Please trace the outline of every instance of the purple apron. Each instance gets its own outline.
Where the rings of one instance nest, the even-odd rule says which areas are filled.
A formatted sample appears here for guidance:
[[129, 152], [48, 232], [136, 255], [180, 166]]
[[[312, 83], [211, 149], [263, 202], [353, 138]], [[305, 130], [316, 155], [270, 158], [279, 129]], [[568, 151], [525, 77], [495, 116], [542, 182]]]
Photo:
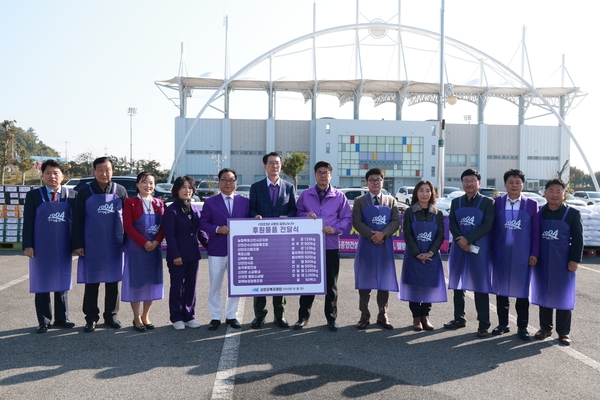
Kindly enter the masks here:
[[519, 210], [509, 210], [505, 209], [506, 200], [503, 200], [502, 212], [496, 215], [494, 233], [493, 250], [492, 255], [493, 259], [492, 272], [492, 293], [497, 295], [518, 298], [527, 298], [529, 294], [530, 273], [529, 260], [531, 245], [531, 216], [525, 211], [527, 202], [532, 200], [521, 200]]
[[113, 185], [113, 194], [94, 194], [91, 186], [87, 185], [92, 194], [86, 201], [85, 210], [84, 232], [85, 256], [78, 259], [78, 283], [118, 282], [122, 280], [123, 257], [122, 249], [123, 241], [122, 201], [120, 197], [116, 195], [116, 185]]
[[72, 289], [72, 264], [71, 231], [72, 211], [71, 206], [67, 203], [68, 189], [63, 187], [62, 197], [56, 202], [46, 201], [45, 188], [39, 188], [42, 203], [36, 210], [34, 225], [33, 245], [34, 251], [34, 258], [29, 259], [30, 293], [41, 293], [66, 291]]
[[[447, 298], [442, 261], [439, 251], [434, 255], [431, 261], [427, 261], [423, 264], [419, 259], [412, 255], [409, 251], [405, 251], [401, 275], [399, 299], [404, 301], [432, 303], [435, 302], [446, 302]], [[422, 222], [414, 221], [411, 226], [417, 244], [421, 253], [427, 253], [430, 249], [433, 241], [438, 230], [438, 226], [436, 222]]]
[[[451, 247], [448, 263], [449, 275], [449, 284], [447, 288], [457, 290], [466, 290], [483, 293], [491, 293], [491, 270], [489, 236], [486, 235], [472, 244], [481, 247], [478, 254], [470, 253], [463, 251], [458, 245], [454, 244]], [[465, 235], [477, 228], [483, 221], [483, 212], [479, 207], [483, 199], [482, 195], [476, 207], [467, 207], [461, 206], [466, 196], [462, 196], [459, 200], [459, 207], [455, 213], [461, 233]]]
[[[125, 245], [125, 261], [122, 286], [122, 300], [128, 302], [135, 302], [159, 300], [163, 298], [163, 276], [162, 251], [160, 246], [150, 253], [130, 238], [127, 238]], [[156, 237], [159, 231], [162, 215], [152, 214], [144, 214], [134, 223], [133, 227], [149, 241], [153, 241]]]
[[[393, 241], [390, 239], [385, 240], [383, 244], [377, 245], [360, 235], [355, 258], [354, 266], [355, 278], [355, 289], [368, 290], [374, 289], [398, 292], [399, 290], [396, 273], [393, 246]], [[369, 205], [371, 196], [367, 196], [367, 206], [362, 213], [363, 222], [374, 231], [382, 231], [391, 219], [391, 208], [384, 206], [377, 206]]]
[[573, 310], [575, 301], [576, 273], [568, 270], [570, 246], [570, 227], [564, 220], [570, 209], [567, 207], [562, 220], [549, 220], [541, 218], [541, 231], [540, 256], [537, 265], [531, 268], [532, 274], [530, 299], [532, 303], [544, 307], [562, 310]]

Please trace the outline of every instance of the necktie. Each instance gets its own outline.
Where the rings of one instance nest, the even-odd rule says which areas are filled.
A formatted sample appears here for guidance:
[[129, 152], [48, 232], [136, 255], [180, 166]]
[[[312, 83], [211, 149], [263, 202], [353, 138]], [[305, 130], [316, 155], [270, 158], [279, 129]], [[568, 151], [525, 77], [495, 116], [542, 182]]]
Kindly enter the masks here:
[[228, 211], [229, 216], [233, 215], [232, 214], [231, 206], [231, 202], [232, 198], [229, 196], [227, 196], [226, 199], [227, 199], [227, 203], [226, 203]]
[[58, 192], [52, 191], [51, 193], [52, 197], [51, 202], [57, 202], [58, 200], [57, 198]]
[[374, 205], [380, 205], [378, 196], [374, 196]]
[[276, 194], [277, 188], [277, 186], [273, 184], [270, 184], [271, 192], [271, 198], [273, 206], [276, 204], [277, 198]]

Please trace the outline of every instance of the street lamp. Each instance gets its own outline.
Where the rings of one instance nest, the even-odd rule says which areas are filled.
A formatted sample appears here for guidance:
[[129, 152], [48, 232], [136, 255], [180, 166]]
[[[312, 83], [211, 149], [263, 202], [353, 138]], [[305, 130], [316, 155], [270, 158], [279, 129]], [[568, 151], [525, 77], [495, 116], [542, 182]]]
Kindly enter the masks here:
[[129, 107], [127, 112], [130, 118], [130, 173], [132, 173], [133, 168], [132, 147], [132, 120], [133, 116], [135, 116], [137, 112], [137, 108]]
[[214, 154], [209, 157], [216, 163], [217, 167], [217, 177], [218, 175], [218, 174], [221, 169], [221, 165], [222, 161], [226, 160], [228, 156], [224, 155], [223, 156], [220, 154]]

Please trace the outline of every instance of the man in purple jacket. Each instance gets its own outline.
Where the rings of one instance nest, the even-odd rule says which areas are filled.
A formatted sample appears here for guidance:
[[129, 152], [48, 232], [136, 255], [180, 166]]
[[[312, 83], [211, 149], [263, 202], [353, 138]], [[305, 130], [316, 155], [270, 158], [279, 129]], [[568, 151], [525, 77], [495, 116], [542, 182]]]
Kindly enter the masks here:
[[492, 291], [496, 294], [497, 310], [499, 325], [492, 331], [492, 335], [499, 335], [510, 331], [509, 324], [509, 297], [516, 297], [516, 305], [518, 334], [521, 339], [530, 340], [530, 335], [527, 329], [529, 316], [529, 300], [530, 268], [535, 268], [540, 253], [540, 217], [538, 204], [535, 200], [529, 199], [521, 194], [525, 180], [525, 176], [523, 172], [517, 169], [512, 169], [505, 172], [504, 181], [507, 194], [495, 200], [495, 211], [494, 226], [492, 232]]
[[[324, 226], [322, 231], [325, 235], [326, 261], [326, 275], [327, 291], [324, 308], [328, 329], [332, 331], [338, 331], [337, 316], [337, 282], [340, 264], [339, 249], [339, 236], [352, 224], [352, 214], [347, 200], [344, 194], [330, 185], [332, 174], [332, 166], [328, 162], [320, 161], [314, 165], [316, 185], [302, 192], [297, 203], [297, 217], [322, 218]], [[307, 326], [315, 296], [311, 295], [300, 296], [299, 319], [293, 327], [297, 330]]]

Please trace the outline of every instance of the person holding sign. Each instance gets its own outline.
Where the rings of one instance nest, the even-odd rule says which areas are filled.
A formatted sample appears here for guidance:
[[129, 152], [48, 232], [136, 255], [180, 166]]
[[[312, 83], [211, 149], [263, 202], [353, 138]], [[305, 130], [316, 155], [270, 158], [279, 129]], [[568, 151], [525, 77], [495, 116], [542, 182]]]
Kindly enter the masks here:
[[359, 307], [361, 315], [357, 328], [361, 330], [366, 329], [370, 322], [370, 313], [368, 307], [371, 290], [377, 288], [377, 299], [378, 309], [377, 324], [386, 329], [394, 329], [387, 316], [388, 307], [389, 291], [399, 292], [395, 266], [394, 253], [392, 237], [399, 227], [399, 213], [396, 200], [392, 195], [385, 195], [381, 192], [384, 176], [383, 172], [376, 167], [368, 171], [365, 176], [369, 192], [355, 199], [352, 212], [353, 226], [360, 235], [354, 263], [355, 277], [355, 286], [359, 291]]
[[[328, 162], [320, 161], [314, 165], [316, 185], [303, 191], [297, 202], [298, 217], [322, 218], [324, 226], [322, 231], [325, 235], [325, 254], [327, 291], [324, 308], [328, 329], [334, 331], [338, 331], [337, 316], [337, 283], [340, 265], [339, 236], [352, 224], [352, 214], [346, 196], [340, 191], [330, 186], [332, 167]], [[297, 330], [307, 326], [315, 296], [311, 295], [304, 295], [299, 298], [300, 306], [298, 313], [299, 318], [293, 328]]]

